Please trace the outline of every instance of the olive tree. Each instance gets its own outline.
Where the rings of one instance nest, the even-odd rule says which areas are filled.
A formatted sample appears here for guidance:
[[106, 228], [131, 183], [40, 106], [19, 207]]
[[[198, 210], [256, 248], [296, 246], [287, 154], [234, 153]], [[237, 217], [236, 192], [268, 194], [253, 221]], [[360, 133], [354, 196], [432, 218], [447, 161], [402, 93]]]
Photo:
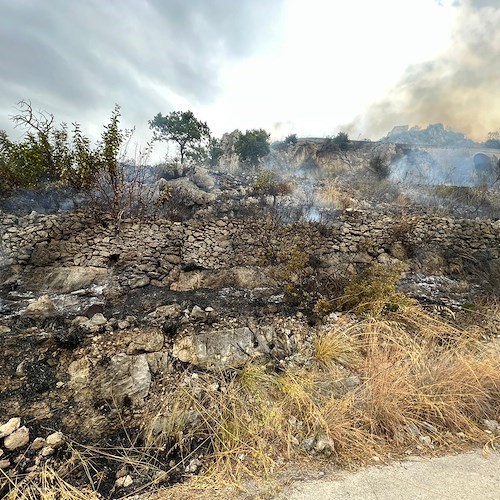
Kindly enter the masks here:
[[149, 123], [150, 128], [154, 133], [153, 140], [160, 141], [172, 141], [178, 145], [181, 165], [185, 162], [186, 158], [197, 160], [203, 159], [206, 155], [207, 149], [210, 143], [211, 133], [207, 124], [197, 119], [191, 111], [175, 111], [164, 116], [159, 112]]
[[257, 166], [262, 158], [270, 153], [269, 133], [262, 129], [253, 129], [240, 134], [235, 144], [235, 150], [239, 157], [240, 161], [245, 162], [253, 166]]

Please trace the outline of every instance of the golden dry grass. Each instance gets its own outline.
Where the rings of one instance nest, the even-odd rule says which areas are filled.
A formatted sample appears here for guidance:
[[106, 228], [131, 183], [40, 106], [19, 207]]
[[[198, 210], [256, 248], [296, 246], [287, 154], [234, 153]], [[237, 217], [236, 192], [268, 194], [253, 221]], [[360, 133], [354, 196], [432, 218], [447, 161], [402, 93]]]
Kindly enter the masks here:
[[319, 199], [322, 204], [329, 207], [340, 210], [343, 210], [354, 206], [355, 202], [349, 195], [343, 187], [334, 183], [331, 183], [319, 192]]
[[[182, 396], [187, 411], [195, 411], [199, 417], [198, 424], [190, 427], [188, 434], [206, 437], [210, 452], [204, 476], [237, 482], [244, 475], [265, 475], [273, 471], [276, 461], [297, 458], [312, 453], [322, 457], [326, 454], [313, 449], [319, 439], [326, 439], [332, 445], [327, 456], [345, 466], [363, 463], [373, 457], [420, 447], [424, 450], [467, 447], [473, 444], [484, 444], [492, 438], [482, 430], [482, 420], [500, 418], [500, 354], [498, 343], [485, 342], [474, 328], [465, 330], [430, 315], [415, 305], [406, 309], [380, 317], [371, 317], [322, 332], [315, 341], [315, 360], [309, 368], [291, 369], [276, 373], [261, 365], [249, 365], [225, 386], [223, 391], [207, 389], [213, 382], [213, 375], [207, 375], [201, 383], [202, 396], [195, 397], [187, 390]], [[354, 379], [356, 383], [346, 389], [346, 381]], [[304, 447], [308, 439], [313, 446]]]
[[[38, 475], [13, 486], [10, 499], [59, 498], [55, 492], [60, 491], [69, 499], [91, 498], [99, 485], [89, 479], [97, 477], [94, 470], [89, 470], [87, 491], [73, 489], [68, 478], [72, 467], [92, 468], [92, 456], [105, 456], [110, 460], [127, 464], [135, 474], [146, 474], [153, 478], [160, 473], [169, 474], [176, 466], [180, 472], [194, 458], [202, 458], [203, 468], [191, 488], [204, 490], [241, 484], [242, 478], [270, 478], [280, 462], [314, 456], [348, 467], [360, 465], [378, 457], [402, 454], [408, 451], [437, 452], [452, 449], [464, 449], [472, 445], [494, 447], [497, 438], [484, 432], [482, 421], [486, 419], [500, 419], [500, 344], [493, 334], [495, 319], [482, 312], [475, 322], [473, 317], [461, 327], [426, 312], [417, 305], [413, 305], [373, 316], [349, 316], [351, 320], [321, 327], [315, 332], [314, 357], [303, 367], [291, 367], [276, 371], [273, 364], [251, 364], [234, 373], [206, 373], [187, 378], [187, 382], [172, 387], [144, 419], [143, 444], [128, 451], [89, 449], [79, 454], [75, 451], [72, 460], [63, 468], [44, 467]], [[182, 461], [170, 469], [168, 457], [174, 455]], [[498, 318], [498, 308], [492, 306], [492, 315]], [[164, 467], [157, 459], [152, 457], [164, 457]], [[148, 487], [154, 486], [156, 480], [151, 478]]]

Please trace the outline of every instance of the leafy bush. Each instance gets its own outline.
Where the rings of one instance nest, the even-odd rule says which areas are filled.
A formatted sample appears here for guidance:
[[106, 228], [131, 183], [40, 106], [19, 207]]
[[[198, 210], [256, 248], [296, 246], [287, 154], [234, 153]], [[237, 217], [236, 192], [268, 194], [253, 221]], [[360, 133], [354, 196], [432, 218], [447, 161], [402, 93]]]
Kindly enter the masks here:
[[331, 153], [341, 151], [346, 151], [349, 149], [350, 141], [347, 133], [343, 132], [339, 132], [335, 137], [326, 137], [320, 149], [320, 153]]
[[56, 128], [53, 115], [42, 112], [34, 112], [30, 102], [21, 101], [19, 114], [13, 117], [14, 122], [27, 130], [24, 139], [16, 143], [10, 140], [5, 132], [0, 131], [0, 191], [8, 191], [20, 188], [40, 189], [42, 183], [49, 182], [84, 190], [90, 202], [91, 209], [110, 214], [116, 220], [129, 215], [144, 215], [157, 208], [157, 204], [153, 204], [154, 192], [145, 180], [149, 173], [146, 163], [152, 148], [149, 144], [143, 149], [136, 152], [136, 158], [127, 161], [127, 146], [133, 134], [133, 130], [120, 130], [120, 107], [116, 105], [98, 143], [93, 147], [90, 139], [82, 133], [80, 125], [74, 122], [71, 133], [65, 123]]
[[235, 150], [240, 160], [241, 161], [252, 166], [257, 166], [262, 158], [267, 155], [270, 151], [269, 139], [270, 135], [264, 129], [254, 129], [248, 131], [244, 134], [240, 134], [235, 144]]
[[212, 138], [209, 145], [209, 166], [213, 167], [217, 166], [219, 161], [222, 156], [224, 152], [222, 146], [222, 142], [220, 139]]
[[295, 134], [290, 134], [282, 141], [278, 141], [274, 142], [271, 146], [271, 148], [280, 151], [284, 151], [288, 149], [288, 148], [297, 144], [298, 140], [297, 135]]
[[89, 189], [101, 181], [101, 175], [106, 172], [113, 177], [116, 176], [119, 151], [127, 136], [119, 127], [120, 107], [116, 106], [102, 136], [102, 141], [92, 149], [90, 139], [83, 134], [78, 123], [73, 123], [71, 134], [64, 123], [57, 128], [54, 124], [54, 117], [44, 112], [34, 112], [30, 102], [22, 101], [19, 104], [19, 113], [12, 118], [15, 124], [27, 130], [22, 141], [16, 143], [10, 140], [4, 131], [0, 131], [0, 189], [4, 191], [19, 188], [37, 188], [41, 182], [50, 181], [78, 188]]
[[258, 177], [253, 186], [253, 193], [260, 196], [273, 196], [273, 205], [275, 205], [278, 196], [283, 196], [292, 193], [292, 186], [287, 182], [281, 182], [277, 180], [273, 172], [266, 170], [259, 173]]
[[500, 149], [500, 132], [496, 131], [494, 132], [490, 132], [489, 131], [487, 140], [484, 142], [484, 146], [488, 148]]

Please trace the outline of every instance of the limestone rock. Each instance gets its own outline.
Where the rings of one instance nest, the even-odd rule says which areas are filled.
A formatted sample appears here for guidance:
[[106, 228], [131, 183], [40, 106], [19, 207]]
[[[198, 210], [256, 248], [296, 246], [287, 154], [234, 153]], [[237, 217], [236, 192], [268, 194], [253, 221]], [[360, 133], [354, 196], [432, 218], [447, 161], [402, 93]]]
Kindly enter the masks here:
[[147, 358], [150, 370], [153, 375], [159, 372], [167, 373], [171, 371], [172, 367], [170, 361], [168, 353], [164, 352], [155, 352], [147, 354]]
[[72, 325], [73, 325], [88, 333], [96, 333], [103, 329], [107, 322], [106, 317], [101, 313], [95, 313], [90, 319], [85, 316], [78, 316], [72, 321]]
[[150, 278], [146, 276], [142, 277], [139, 277], [133, 278], [129, 281], [129, 285], [131, 289], [140, 288], [144, 287], [150, 284]]
[[115, 486], [118, 488], [125, 488], [130, 486], [133, 484], [133, 480], [131, 476], [130, 475], [126, 475], [119, 478], [115, 480]]
[[72, 362], [68, 367], [69, 382], [69, 386], [73, 389], [75, 393], [74, 397], [78, 401], [85, 398], [84, 389], [89, 386], [90, 374], [90, 363], [87, 357], [82, 357]]
[[152, 312], [147, 315], [147, 319], [152, 322], [156, 322], [156, 320], [176, 319], [181, 316], [182, 309], [180, 305], [176, 303], [172, 304], [164, 305], [157, 308]]
[[216, 330], [196, 335], [189, 335], [175, 341], [172, 355], [183, 362], [187, 362], [205, 369], [217, 369], [242, 366], [255, 356], [260, 355], [268, 351], [268, 347], [265, 343], [262, 336], [256, 335], [247, 327], [232, 329]]
[[162, 349], [164, 342], [164, 337], [162, 333], [158, 331], [144, 330], [134, 335], [134, 337], [127, 349], [127, 354], [131, 355], [145, 352], [148, 353], [160, 351]]
[[47, 457], [52, 455], [55, 453], [55, 449], [53, 447], [49, 446], [44, 446], [41, 451], [41, 455], [44, 457]]
[[4, 447], [8, 450], [13, 450], [25, 446], [29, 441], [29, 429], [24, 426], [19, 428], [11, 434], [4, 439]]
[[52, 447], [52, 448], [56, 449], [62, 446], [63, 445], [65, 440], [62, 432], [54, 432], [47, 437], [46, 440], [47, 445]]
[[112, 357], [103, 378], [101, 386], [101, 391], [104, 398], [112, 401], [121, 406], [127, 397], [133, 403], [142, 402], [149, 392], [151, 381], [151, 375], [146, 354], [134, 355], [133, 356], [121, 353]]
[[215, 185], [215, 181], [213, 177], [209, 174], [209, 170], [201, 167], [197, 167], [194, 172], [192, 176], [192, 180], [196, 186], [204, 190], [209, 191], [213, 189]]
[[174, 179], [168, 182], [174, 189], [178, 191], [180, 195], [189, 206], [200, 205], [204, 205], [216, 201], [216, 195], [212, 193], [208, 193], [200, 188], [187, 177], [181, 177], [183, 178]]
[[15, 417], [10, 419], [6, 424], [0, 425], [0, 438], [2, 438], [8, 436], [18, 429], [20, 426], [21, 420], [19, 417]]
[[275, 280], [267, 273], [261, 269], [254, 267], [234, 267], [230, 269], [223, 269], [215, 271], [203, 270], [199, 270], [180, 273], [176, 282], [172, 283], [170, 288], [175, 291], [189, 291], [202, 288], [213, 289], [219, 289], [229, 287], [252, 289], [272, 286], [276, 284]]
[[62, 293], [67, 293], [90, 287], [93, 284], [105, 284], [108, 280], [108, 270], [105, 268], [89, 266], [73, 266], [69, 267], [62, 267], [48, 268], [44, 267], [35, 269], [25, 284], [28, 289], [35, 290], [45, 290]]
[[324, 455], [325, 456], [331, 456], [334, 451], [334, 444], [332, 440], [325, 435], [321, 434], [316, 437], [314, 448], [315, 451]]
[[26, 318], [27, 317], [38, 319], [45, 319], [57, 316], [58, 312], [54, 304], [48, 295], [43, 295], [33, 302], [28, 305], [23, 314]]
[[197, 305], [195, 305], [192, 309], [190, 313], [190, 318], [194, 320], [200, 320], [202, 321], [206, 319], [207, 315], [203, 309]]
[[46, 446], [47, 443], [46, 442], [43, 438], [39, 437], [38, 437], [32, 442], [31, 447], [32, 450], [37, 450], [41, 449]]
[[16, 377], [22, 378], [23, 377], [26, 375], [25, 364], [25, 360], [24, 360], [16, 366]]
[[407, 252], [405, 247], [403, 243], [397, 241], [392, 244], [392, 245], [390, 249], [390, 252], [393, 257], [401, 261], [405, 261], [407, 258]]

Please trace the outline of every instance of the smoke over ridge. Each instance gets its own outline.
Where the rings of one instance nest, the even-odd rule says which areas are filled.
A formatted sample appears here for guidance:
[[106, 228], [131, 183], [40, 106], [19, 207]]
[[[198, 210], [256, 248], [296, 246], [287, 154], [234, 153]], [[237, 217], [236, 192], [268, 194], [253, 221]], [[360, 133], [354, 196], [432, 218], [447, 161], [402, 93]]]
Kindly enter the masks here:
[[[500, 21], [500, 2], [496, 0], [465, 0], [454, 4], [459, 10], [457, 22], [449, 48], [434, 60], [410, 66], [400, 81], [379, 101], [373, 104], [363, 116], [359, 117], [348, 127], [351, 131], [377, 138], [384, 135], [396, 125], [405, 124], [425, 126], [430, 123], [444, 123], [447, 127], [464, 133], [473, 139], [480, 141], [484, 140], [488, 132], [500, 129], [500, 95], [497, 90], [500, 79], [500, 32], [498, 28]], [[432, 36], [432, 33], [426, 33], [425, 26], [422, 26], [422, 36]]]

